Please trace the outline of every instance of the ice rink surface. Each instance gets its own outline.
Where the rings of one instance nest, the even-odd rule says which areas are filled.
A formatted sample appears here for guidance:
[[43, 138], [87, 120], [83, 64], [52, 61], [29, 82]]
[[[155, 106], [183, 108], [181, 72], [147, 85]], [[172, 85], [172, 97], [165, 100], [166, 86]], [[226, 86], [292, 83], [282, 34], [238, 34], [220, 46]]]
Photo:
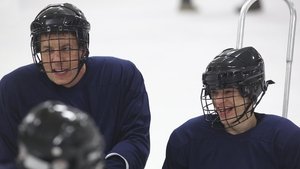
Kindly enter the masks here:
[[[151, 132], [151, 150], [146, 169], [160, 169], [164, 159], [166, 144], [169, 136], [173, 130], [188, 119], [202, 114], [199, 97], [202, 86], [201, 76], [210, 60], [225, 48], [236, 48], [238, 19], [239, 15], [235, 10], [243, 0], [194, 0], [195, 5], [199, 8], [197, 12], [182, 12], [178, 10], [179, 0], [70, 0], [69, 2], [79, 7], [85, 14], [91, 24], [90, 41], [90, 49], [91, 55], [98, 55], [113, 56], [133, 61], [143, 74], [149, 96], [152, 115]], [[244, 46], [254, 46], [261, 54], [265, 60], [266, 72], [266, 80], [271, 79], [275, 81], [275, 85], [271, 85], [256, 111], [271, 114], [282, 115], [284, 85], [289, 21], [289, 9], [283, 0], [262, 0], [263, 11], [256, 13], [248, 13], [246, 19], [244, 42]], [[0, 35], [1, 39], [0, 44], [1, 57], [0, 78], [14, 69], [22, 65], [32, 63], [30, 48], [30, 35], [29, 25], [39, 11], [49, 3], [62, 2], [47, 0], [1, 0], [0, 10], [1, 18]], [[297, 108], [299, 103], [300, 87], [300, 27], [299, 18], [296, 32], [289, 101], [288, 118], [300, 126], [300, 112]], [[298, 13], [300, 13], [300, 1], [294, 0], [294, 5]]]

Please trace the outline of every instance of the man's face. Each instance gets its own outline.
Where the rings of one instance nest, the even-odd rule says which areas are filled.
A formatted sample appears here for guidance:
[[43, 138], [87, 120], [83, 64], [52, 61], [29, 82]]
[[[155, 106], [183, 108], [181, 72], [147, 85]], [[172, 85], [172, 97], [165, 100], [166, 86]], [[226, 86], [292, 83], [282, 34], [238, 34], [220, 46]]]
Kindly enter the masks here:
[[75, 35], [71, 33], [54, 33], [52, 34], [45, 34], [41, 35], [41, 57], [43, 64], [44, 69], [47, 74], [48, 78], [56, 84], [61, 85], [67, 84], [72, 81], [77, 74], [78, 69], [79, 59], [82, 57], [83, 51], [79, 49], [77, 39]]
[[244, 120], [243, 118], [237, 121], [237, 120], [241, 114], [242, 115], [248, 106], [249, 104], [249, 99], [242, 97], [238, 89], [234, 88], [228, 88], [224, 89], [216, 90], [211, 91], [211, 97], [213, 101], [213, 104], [217, 113], [218, 113], [220, 120], [223, 124], [226, 127], [233, 126], [234, 124]]

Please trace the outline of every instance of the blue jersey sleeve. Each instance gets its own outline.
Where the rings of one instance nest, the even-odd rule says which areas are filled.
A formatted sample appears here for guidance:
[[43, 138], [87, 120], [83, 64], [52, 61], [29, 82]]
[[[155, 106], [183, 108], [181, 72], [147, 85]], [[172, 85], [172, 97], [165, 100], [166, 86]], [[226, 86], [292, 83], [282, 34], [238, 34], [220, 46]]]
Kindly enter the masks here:
[[14, 110], [14, 106], [7, 104], [7, 100], [9, 100], [11, 96], [8, 94], [10, 91], [10, 89], [6, 87], [9, 85], [6, 80], [4, 77], [0, 82], [0, 135], [0, 168], [7, 169], [15, 168], [14, 167], [14, 159], [16, 158], [17, 152], [17, 129], [16, 124], [19, 119], [18, 114], [13, 115], [15, 116], [8, 115]]
[[144, 80], [140, 72], [135, 65], [130, 62], [126, 62], [128, 63], [126, 70], [123, 70], [123, 77], [125, 77], [124, 83], [123, 85], [127, 86], [121, 106], [122, 111], [121, 115], [122, 117], [119, 125], [122, 134], [120, 137], [120, 141], [108, 152], [106, 162], [107, 160], [108, 169], [113, 169], [112, 165], [113, 166], [125, 166], [131, 169], [144, 169], [149, 154], [150, 144], [149, 128], [150, 126], [150, 113], [148, 95], [145, 88]]

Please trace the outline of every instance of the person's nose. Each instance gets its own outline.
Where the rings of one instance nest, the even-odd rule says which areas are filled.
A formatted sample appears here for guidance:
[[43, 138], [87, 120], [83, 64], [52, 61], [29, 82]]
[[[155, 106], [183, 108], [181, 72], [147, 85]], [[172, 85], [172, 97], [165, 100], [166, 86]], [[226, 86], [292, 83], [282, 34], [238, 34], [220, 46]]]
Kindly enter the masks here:
[[51, 60], [52, 62], [56, 62], [61, 61], [62, 57], [61, 59], [60, 51], [58, 50], [54, 50], [53, 52], [52, 50], [51, 56]]
[[220, 107], [221, 105], [221, 108], [224, 104], [224, 98], [225, 100], [223, 92], [217, 92], [215, 93], [214, 93], [213, 97], [213, 101], [215, 106]]

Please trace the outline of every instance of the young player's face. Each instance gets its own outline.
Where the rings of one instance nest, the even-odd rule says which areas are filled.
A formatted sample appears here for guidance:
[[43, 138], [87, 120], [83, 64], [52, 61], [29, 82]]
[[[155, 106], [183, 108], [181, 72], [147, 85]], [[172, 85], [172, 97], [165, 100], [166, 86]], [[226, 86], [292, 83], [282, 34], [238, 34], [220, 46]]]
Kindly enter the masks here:
[[[71, 33], [54, 33], [52, 34], [45, 34], [41, 35], [41, 56], [43, 64], [44, 69], [49, 79], [55, 83], [59, 85], [63, 85], [67, 87], [73, 86], [77, 83], [81, 77], [76, 77], [77, 75], [79, 60], [83, 56], [83, 51], [79, 49], [77, 39], [75, 35]], [[73, 80], [75, 77], [77, 78], [73, 81]]]
[[227, 89], [215, 90], [211, 91], [211, 95], [215, 109], [218, 114], [221, 121], [225, 127], [228, 127], [233, 126], [240, 121], [244, 121], [244, 118], [247, 118], [247, 116], [243, 117], [243, 118], [238, 120], [239, 116], [243, 114], [249, 104], [249, 100], [241, 96], [241, 95], [238, 89], [234, 88], [225, 88]]

